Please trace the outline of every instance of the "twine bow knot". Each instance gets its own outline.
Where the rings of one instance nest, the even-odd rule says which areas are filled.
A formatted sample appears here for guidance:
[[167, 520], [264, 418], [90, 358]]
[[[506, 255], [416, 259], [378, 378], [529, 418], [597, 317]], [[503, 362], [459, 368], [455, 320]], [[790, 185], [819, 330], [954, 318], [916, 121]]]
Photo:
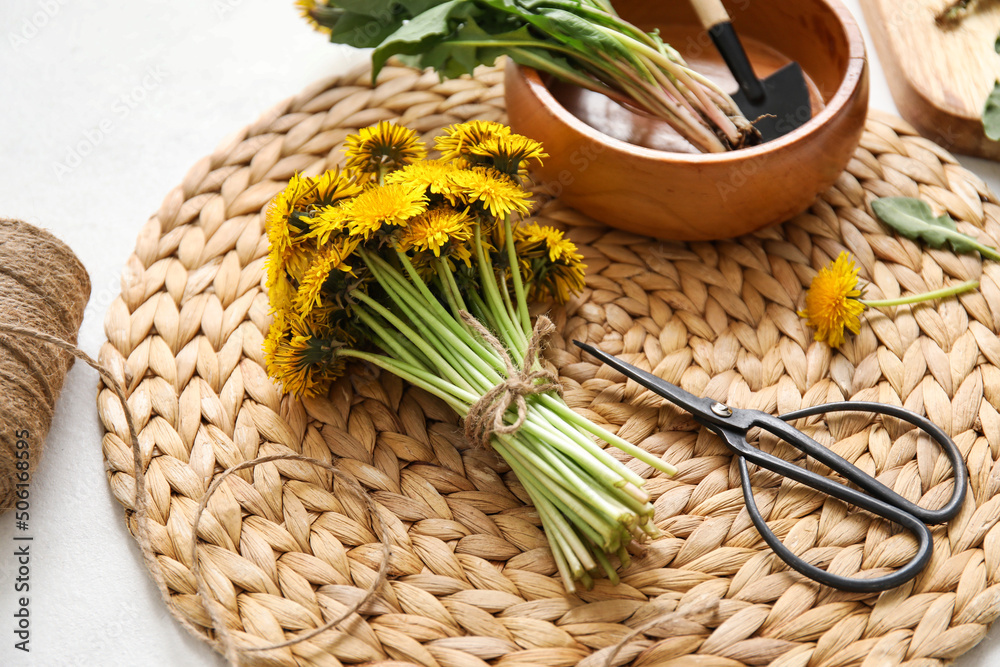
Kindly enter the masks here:
[[[562, 394], [557, 374], [549, 370], [533, 368], [548, 336], [555, 332], [555, 326], [547, 316], [538, 316], [527, 347], [521, 368], [516, 366], [505, 346], [469, 312], [461, 311], [462, 320], [483, 339], [486, 344], [496, 352], [504, 364], [507, 378], [486, 392], [475, 404], [470, 407], [464, 421], [464, 433], [468, 440], [482, 447], [489, 447], [491, 434], [513, 434], [523, 425], [527, 415], [527, 396], [552, 391]], [[503, 420], [510, 407], [515, 407], [516, 417], [509, 425]]]

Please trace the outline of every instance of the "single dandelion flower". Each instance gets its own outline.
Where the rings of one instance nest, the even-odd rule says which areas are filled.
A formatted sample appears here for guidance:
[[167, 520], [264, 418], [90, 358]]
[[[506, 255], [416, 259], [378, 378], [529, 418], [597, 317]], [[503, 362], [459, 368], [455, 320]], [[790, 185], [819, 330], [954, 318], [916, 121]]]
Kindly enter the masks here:
[[311, 194], [310, 207], [319, 208], [331, 206], [340, 201], [352, 198], [361, 193], [363, 187], [356, 182], [348, 171], [337, 168], [333, 170], [329, 170], [311, 181], [316, 185]]
[[333, 18], [338, 15], [332, 13], [333, 8], [329, 8], [324, 4], [318, 3], [317, 0], [296, 0], [295, 4], [298, 9], [300, 14], [316, 31], [327, 34], [332, 32], [331, 26], [323, 23], [323, 19]]
[[348, 232], [350, 219], [351, 199], [338, 205], [325, 207], [309, 219], [311, 229], [308, 235], [316, 239], [319, 246], [327, 244], [331, 237]]
[[526, 281], [530, 286], [529, 298], [535, 299], [550, 298], [559, 303], [565, 303], [573, 294], [578, 293], [584, 288], [586, 266], [583, 262], [583, 256], [577, 252], [575, 244], [565, 238], [563, 232], [551, 227], [531, 223], [526, 225], [520, 225], [514, 229], [515, 252], [522, 264], [522, 270], [526, 275]]
[[355, 135], [349, 135], [346, 140], [344, 152], [347, 158], [347, 167], [365, 174], [378, 175], [401, 168], [425, 157], [426, 153], [425, 144], [413, 130], [382, 120], [375, 126], [363, 128]]
[[916, 295], [885, 300], [862, 300], [863, 292], [859, 287], [858, 271], [850, 254], [842, 251], [834, 261], [820, 270], [813, 279], [805, 297], [805, 309], [797, 312], [815, 331], [814, 340], [828, 343], [829, 347], [838, 348], [846, 340], [845, 329], [856, 335], [860, 330], [860, 316], [867, 307], [889, 307], [915, 303], [953, 296], [978, 287], [978, 281], [968, 281], [955, 286]]
[[866, 306], [861, 300], [862, 292], [858, 287], [858, 270], [848, 253], [842, 251], [835, 260], [816, 274], [806, 295], [806, 308], [797, 314], [806, 319], [808, 325], [816, 329], [814, 340], [823, 341], [835, 349], [845, 341], [844, 329], [856, 334], [860, 332], [860, 317]]
[[289, 279], [296, 285], [301, 284], [305, 274], [311, 266], [318, 251], [318, 247], [311, 239], [306, 242], [296, 245], [292, 251], [284, 258], [284, 264], [283, 269]]
[[497, 135], [486, 138], [470, 147], [469, 155], [487, 159], [492, 166], [499, 171], [513, 177], [519, 174], [528, 161], [534, 160], [540, 165], [542, 158], [549, 157], [542, 151], [542, 144], [524, 136], [515, 134]]
[[538, 244], [543, 247], [551, 262], [563, 262], [568, 264], [574, 262], [582, 262], [583, 256], [577, 252], [576, 244], [565, 238], [564, 233], [552, 227], [532, 223], [521, 225], [515, 228], [515, 243], [520, 236], [525, 242]]
[[460, 169], [455, 164], [441, 160], [424, 160], [406, 166], [385, 176], [385, 184], [402, 184], [426, 191], [429, 196], [437, 196], [454, 205], [457, 194], [457, 187], [451, 179], [452, 175]]
[[470, 155], [471, 149], [488, 139], [511, 134], [511, 129], [507, 126], [494, 121], [475, 120], [446, 127], [442, 136], [435, 138], [435, 148], [441, 152], [441, 160], [450, 160], [466, 158]]
[[346, 261], [357, 247], [359, 240], [355, 238], [342, 238], [335, 242], [331, 242], [320, 248], [309, 268], [305, 273], [293, 300], [294, 312], [301, 317], [305, 317], [311, 314], [314, 309], [321, 306], [324, 288], [331, 280], [331, 275], [336, 273], [354, 275], [354, 270]]
[[331, 381], [343, 374], [343, 363], [335, 352], [343, 344], [336, 338], [336, 333], [323, 318], [304, 318], [278, 313], [275, 317], [264, 343], [265, 361], [268, 373], [274, 379], [281, 383], [285, 392], [300, 396], [312, 396], [325, 392]]
[[269, 204], [265, 214], [265, 227], [272, 251], [277, 253], [278, 257], [286, 258], [292, 247], [310, 237], [312, 232], [311, 219], [318, 209], [355, 196], [362, 191], [361, 186], [353, 181], [347, 172], [338, 169], [326, 172], [318, 177], [309, 177], [298, 174], [293, 175], [285, 189], [273, 198]]
[[312, 179], [294, 174], [285, 189], [273, 198], [268, 205], [265, 214], [265, 228], [271, 248], [279, 256], [284, 256], [299, 239], [308, 226], [298, 219], [314, 201], [315, 183]]
[[519, 214], [524, 215], [530, 212], [530, 194], [507, 176], [493, 169], [485, 167], [475, 167], [470, 169], [457, 171], [451, 176], [460, 196], [468, 205], [478, 204], [496, 218], [502, 218], [511, 214]]
[[529, 293], [529, 298], [541, 300], [549, 298], [560, 304], [565, 304], [573, 295], [582, 291], [585, 286], [585, 272], [586, 266], [581, 263], [574, 263], [570, 264], [559, 262], [542, 266], [540, 270], [536, 270]]
[[270, 253], [265, 263], [267, 274], [266, 283], [270, 308], [270, 312], [288, 311], [292, 309], [296, 289], [289, 279], [284, 267], [284, 263], [275, 253]]
[[460, 211], [448, 206], [436, 206], [410, 220], [400, 241], [400, 249], [404, 251], [415, 250], [419, 252], [432, 252], [435, 257], [440, 257], [444, 248], [447, 255], [447, 249], [464, 247], [472, 237], [472, 219], [467, 211]]
[[404, 227], [411, 218], [422, 213], [427, 209], [428, 201], [425, 192], [411, 186], [397, 183], [367, 189], [351, 201], [348, 208], [349, 219], [348, 224], [351, 235], [369, 239], [375, 233], [387, 226]]

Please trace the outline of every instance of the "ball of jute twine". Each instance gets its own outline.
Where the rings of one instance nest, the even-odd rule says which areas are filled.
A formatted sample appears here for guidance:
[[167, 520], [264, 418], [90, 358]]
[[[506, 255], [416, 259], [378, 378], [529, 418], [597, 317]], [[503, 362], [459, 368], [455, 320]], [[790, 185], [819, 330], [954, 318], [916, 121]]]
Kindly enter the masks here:
[[[85, 268], [69, 247], [48, 232], [18, 220], [0, 218], [0, 321], [18, 322], [22, 327], [50, 332], [61, 339], [75, 342], [90, 294], [90, 281]], [[38, 340], [22, 338], [16, 341], [8, 335], [0, 335], [0, 380], [4, 387], [0, 401], [0, 512], [12, 508], [17, 500], [18, 483], [30, 480], [40, 459], [44, 442], [64, 380], [73, 360], [70, 354]], [[28, 444], [27, 450], [16, 448], [19, 440]]]
[[[218, 474], [201, 499], [194, 516], [190, 549], [198, 596], [211, 619], [216, 635], [214, 645], [233, 666], [241, 663], [239, 652], [260, 652], [284, 648], [309, 639], [338, 625], [367, 604], [386, 580], [391, 553], [388, 529], [371, 498], [350, 475], [323, 461], [296, 454], [263, 456], [231, 467]], [[341, 490], [360, 498], [381, 528], [382, 560], [377, 574], [365, 594], [324, 625], [282, 643], [269, 646], [238, 649], [217, 608], [200, 565], [196, 536], [200, 520], [215, 489], [232, 473], [276, 460], [291, 460], [309, 463], [328, 470], [341, 484]], [[133, 455], [137, 538], [143, 557], [168, 608], [181, 625], [199, 639], [205, 635], [174, 608], [164, 576], [157, 562], [148, 524], [149, 495], [146, 491], [145, 470], [134, 418], [124, 389], [110, 371], [76, 346], [76, 338], [90, 294], [90, 279], [81, 262], [65, 244], [45, 231], [18, 220], [0, 219], [0, 381], [5, 386], [0, 399], [0, 511], [14, 507], [17, 497], [17, 461], [26, 460], [29, 481], [38, 460], [66, 374], [76, 357], [95, 369], [117, 397], [124, 412]], [[29, 442], [28, 458], [17, 459], [17, 440]]]

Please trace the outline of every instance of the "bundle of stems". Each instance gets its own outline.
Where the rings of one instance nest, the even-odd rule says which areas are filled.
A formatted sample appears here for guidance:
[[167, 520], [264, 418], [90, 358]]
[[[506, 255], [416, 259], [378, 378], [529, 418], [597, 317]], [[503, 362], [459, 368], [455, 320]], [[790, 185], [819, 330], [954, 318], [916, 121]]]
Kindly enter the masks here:
[[647, 32], [622, 19], [607, 0], [371, 0], [363, 4], [347, 0], [297, 0], [304, 16], [318, 29], [329, 34], [331, 41], [373, 50], [374, 76], [391, 56], [399, 56], [421, 67], [433, 67], [444, 77], [456, 77], [481, 64], [492, 64], [501, 55], [586, 89], [599, 92], [627, 107], [665, 121], [694, 147], [704, 152], [719, 152], [759, 142], [759, 135], [728, 94], [712, 81], [687, 66], [680, 54], [654, 33]]
[[537, 358], [547, 319], [532, 325], [527, 303], [530, 297], [563, 300], [583, 284], [583, 266], [574, 246], [555, 229], [516, 221], [527, 209], [527, 194], [517, 180], [524, 161], [542, 156], [540, 146], [498, 124], [477, 122], [452, 127], [439, 143], [448, 160], [419, 161], [416, 136], [385, 123], [348, 141], [348, 169], [311, 179], [298, 176], [272, 204], [267, 218], [271, 247], [268, 284], [275, 320], [266, 341], [267, 370], [292, 393], [321, 393], [349, 359], [362, 360], [394, 374], [444, 401], [459, 415], [482, 426], [478, 432], [508, 463], [537, 509], [561, 576], [570, 591], [578, 581], [589, 587], [597, 574], [617, 580], [616, 566], [629, 563], [628, 544], [658, 536], [643, 479], [598, 444], [601, 440], [665, 473], [676, 472], [670, 464], [597, 425], [568, 407]]

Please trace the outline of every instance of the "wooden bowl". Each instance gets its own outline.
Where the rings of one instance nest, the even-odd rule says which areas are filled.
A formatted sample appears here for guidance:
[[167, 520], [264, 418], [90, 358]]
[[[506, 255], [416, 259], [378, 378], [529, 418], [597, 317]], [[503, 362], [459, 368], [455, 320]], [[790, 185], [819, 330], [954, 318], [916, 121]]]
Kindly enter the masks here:
[[[759, 76], [766, 76], [790, 60], [799, 62], [811, 84], [814, 114], [804, 125], [773, 141], [750, 148], [714, 154], [683, 152], [685, 142], [663, 123], [629, 112], [603, 96], [553, 81], [534, 70], [508, 63], [505, 80], [508, 120], [515, 131], [542, 142], [550, 156], [534, 174], [543, 191], [616, 228], [664, 239], [705, 240], [734, 237], [789, 218], [804, 210], [839, 177], [858, 144], [864, 127], [868, 100], [868, 74], [862, 35], [855, 20], [838, 0], [759, 0], [754, 2], [738, 1], [725, 3]], [[615, 7], [624, 18], [647, 30], [659, 28], [664, 40], [682, 53], [689, 64], [717, 81], [727, 90], [737, 89], [688, 2], [651, 2], [640, 0], [614, 0]]]

